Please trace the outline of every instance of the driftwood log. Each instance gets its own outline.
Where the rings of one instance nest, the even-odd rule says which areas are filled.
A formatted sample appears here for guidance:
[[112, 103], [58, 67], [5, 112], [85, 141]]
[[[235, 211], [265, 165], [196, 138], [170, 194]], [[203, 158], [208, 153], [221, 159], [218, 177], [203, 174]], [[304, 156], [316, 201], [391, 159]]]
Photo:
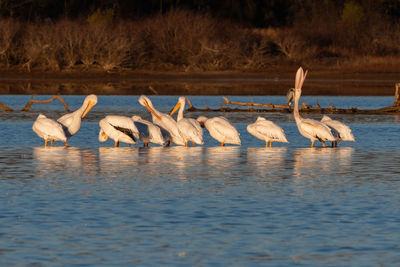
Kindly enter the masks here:
[[52, 97], [52, 98], [45, 100], [37, 100], [33, 99], [34, 96], [32, 95], [30, 100], [21, 111], [29, 111], [29, 110], [33, 103], [38, 103], [43, 104], [51, 102], [55, 100], [55, 99], [59, 99], [63, 104], [67, 112], [69, 112], [70, 111], [67, 104], [66, 103], [62, 97], [58, 95]]
[[6, 105], [1, 102], [0, 103], [0, 108], [1, 108], [5, 111], [13, 111], [13, 109], [12, 109]]
[[[273, 112], [290, 113], [293, 111], [293, 107], [289, 107], [288, 105], [276, 104], [265, 104], [249, 102], [244, 102], [232, 101], [225, 97], [223, 97], [225, 105], [221, 104], [219, 109], [211, 109], [207, 106], [203, 109], [198, 108], [194, 107], [188, 100], [188, 107], [187, 111], [192, 112], [196, 111], [215, 112], [221, 111], [222, 112]], [[337, 108], [334, 106], [330, 106], [326, 108], [321, 107], [317, 102], [315, 107], [306, 104], [302, 102], [302, 107], [299, 107], [299, 111], [303, 113], [331, 114], [396, 114], [400, 113], [400, 83], [395, 84], [395, 99], [393, 105], [388, 107], [372, 110], [359, 109], [355, 107], [348, 109], [341, 108]], [[238, 106], [246, 106], [247, 109], [242, 108], [238, 108]], [[228, 105], [236, 105], [233, 109]]]

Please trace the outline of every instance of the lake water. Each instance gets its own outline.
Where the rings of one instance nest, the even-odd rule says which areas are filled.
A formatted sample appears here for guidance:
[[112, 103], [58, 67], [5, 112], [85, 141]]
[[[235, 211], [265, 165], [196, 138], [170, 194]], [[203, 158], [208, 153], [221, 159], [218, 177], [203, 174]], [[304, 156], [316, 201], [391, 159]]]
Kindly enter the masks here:
[[[54, 148], [43, 148], [44, 142], [30, 129], [39, 112], [55, 119], [65, 113], [63, 105], [57, 101], [44, 105], [34, 104], [30, 112], [0, 112], [0, 266], [143, 266], [165, 265], [202, 266], [206, 265], [265, 266], [394, 266], [400, 261], [400, 116], [388, 115], [331, 115], [351, 126], [357, 142], [341, 142], [337, 148], [309, 148], [310, 142], [299, 134], [292, 115], [276, 113], [185, 113], [188, 117], [225, 115], [241, 133], [242, 145], [222, 147], [205, 132], [205, 145], [196, 147], [143, 147], [136, 145], [113, 148], [113, 142], [98, 143], [99, 119], [109, 114], [130, 116], [135, 114], [150, 118], [146, 109], [137, 103], [138, 96], [99, 96], [99, 101], [85, 119], [79, 132], [69, 140], [70, 147], [64, 148], [60, 142]], [[256, 120], [257, 116], [263, 116], [278, 123], [285, 131], [290, 144], [273, 144], [273, 148], [266, 148], [264, 143], [247, 133], [246, 126]], [[317, 98], [321, 106], [333, 104], [337, 107], [379, 108], [392, 105], [393, 97], [320, 97], [301, 98], [312, 105]], [[217, 108], [223, 102], [220, 96], [190, 96], [193, 106]], [[21, 109], [31, 97], [24, 95], [2, 95], [0, 101], [16, 110]], [[178, 100], [176, 96], [152, 96], [153, 103], [160, 111], [168, 112]], [[253, 96], [254, 102], [281, 104], [286, 101], [283, 96]], [[81, 106], [84, 96], [64, 96], [72, 111]], [[252, 99], [247, 96], [229, 98], [243, 102]], [[322, 116], [309, 114], [302, 116], [318, 119]], [[50, 96], [38, 96], [39, 100]]]

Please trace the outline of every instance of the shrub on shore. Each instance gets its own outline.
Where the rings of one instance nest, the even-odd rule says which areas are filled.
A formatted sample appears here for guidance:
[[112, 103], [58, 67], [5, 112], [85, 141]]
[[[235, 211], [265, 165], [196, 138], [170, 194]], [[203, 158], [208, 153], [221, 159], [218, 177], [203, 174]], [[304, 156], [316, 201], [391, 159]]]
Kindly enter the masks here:
[[311, 66], [321, 64], [331, 64], [337, 66], [362, 65], [399, 64], [400, 43], [400, 26], [386, 23], [373, 23], [365, 17], [362, 9], [355, 4], [348, 4], [340, 14], [326, 16], [325, 21], [317, 20], [318, 16], [312, 16], [310, 20], [300, 15], [291, 26], [272, 29], [251, 29], [226, 21], [217, 20], [208, 14], [200, 14], [182, 10], [173, 10], [163, 15], [159, 14], [139, 21], [132, 21], [112, 19], [112, 12], [98, 12], [87, 19], [66, 19], [25, 24], [12, 19], [0, 19], [0, 68], [51, 71], [82, 69], [99, 69], [108, 71], [118, 69], [127, 69], [165, 71], [206, 71], [241, 70], [256, 71], [282, 64], [301, 64]]

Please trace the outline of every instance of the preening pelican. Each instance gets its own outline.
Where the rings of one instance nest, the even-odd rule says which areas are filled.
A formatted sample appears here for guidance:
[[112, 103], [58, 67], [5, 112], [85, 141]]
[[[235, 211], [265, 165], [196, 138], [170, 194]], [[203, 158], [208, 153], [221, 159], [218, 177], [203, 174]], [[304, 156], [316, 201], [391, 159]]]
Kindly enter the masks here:
[[[176, 144], [179, 145], [185, 145], [185, 141], [184, 140], [181, 136], [178, 128], [177, 123], [170, 115], [162, 113], [155, 109], [152, 103], [149, 98], [143, 95], [138, 99], [138, 100], [140, 104], [148, 109], [152, 115], [152, 117], [153, 123], [159, 126], [165, 130], [168, 131], [171, 137], [171, 141]], [[169, 144], [169, 140], [167, 140], [167, 147]]]
[[281, 142], [288, 143], [286, 136], [282, 128], [273, 122], [266, 119], [262, 117], [258, 117], [255, 123], [251, 124], [247, 126], [247, 131], [251, 134], [257, 138], [266, 142], [266, 147], [270, 147], [272, 146], [272, 142]]
[[120, 142], [131, 144], [136, 144], [136, 140], [139, 139], [138, 129], [136, 127], [132, 119], [128, 117], [122, 116], [107, 116], [99, 122], [100, 128], [99, 134], [98, 138], [100, 142], [105, 142], [109, 137], [115, 141], [114, 147], [118, 147]]
[[307, 70], [305, 74], [303, 70], [300, 66], [296, 74], [295, 83], [295, 93], [294, 100], [295, 104], [294, 111], [294, 117], [300, 134], [311, 141], [311, 147], [314, 147], [314, 143], [317, 139], [323, 143], [323, 147], [325, 147], [325, 141], [336, 141], [337, 139], [331, 129], [325, 124], [318, 121], [312, 119], [302, 118], [299, 113], [298, 104], [301, 94], [302, 86], [307, 74]]
[[[67, 137], [68, 138], [69, 138], [78, 132], [81, 126], [81, 119], [83, 119], [94, 105], [96, 105], [98, 100], [96, 95], [92, 94], [87, 96], [86, 96], [83, 103], [81, 107], [75, 111], [64, 115], [57, 120], [60, 123], [64, 126], [64, 130]], [[68, 146], [67, 142], [65, 142], [65, 146]]]
[[340, 141], [355, 141], [355, 139], [349, 126], [339, 121], [335, 120], [333, 120], [329, 117], [325, 115], [324, 115], [321, 120], [321, 122], [334, 129], [338, 132], [339, 136], [338, 140], [334, 142], [334, 145], [337, 146], [337, 142]]
[[174, 114], [179, 107], [179, 109], [177, 117], [177, 123], [178, 129], [180, 134], [184, 140], [186, 148], [188, 146], [188, 142], [190, 141], [194, 144], [195, 143], [200, 145], [204, 144], [203, 139], [203, 130], [200, 124], [197, 120], [190, 118], [185, 118], [183, 117], [183, 113], [185, 106], [185, 97], [179, 97], [178, 101], [176, 105], [173, 109], [170, 114], [172, 116], [173, 112]]
[[67, 138], [65, 133], [61, 124], [53, 120], [48, 118], [44, 115], [43, 114], [39, 114], [37, 118], [32, 127], [32, 129], [37, 135], [45, 140], [45, 145], [43, 146], [47, 147], [47, 143], [49, 139], [51, 142], [51, 146], [53, 146], [53, 141], [59, 141], [66, 142]]
[[236, 129], [226, 118], [221, 116], [208, 119], [204, 115], [197, 118], [200, 123], [204, 125], [209, 132], [212, 137], [221, 143], [221, 147], [225, 145], [225, 143], [241, 145], [240, 134]]
[[164, 145], [164, 139], [160, 128], [152, 123], [146, 120], [144, 120], [139, 116], [134, 115], [136, 116], [132, 116], [132, 120], [133, 120], [135, 125], [138, 130], [139, 139], [142, 141], [145, 147], [148, 146], [148, 143], [153, 143], [157, 144]]

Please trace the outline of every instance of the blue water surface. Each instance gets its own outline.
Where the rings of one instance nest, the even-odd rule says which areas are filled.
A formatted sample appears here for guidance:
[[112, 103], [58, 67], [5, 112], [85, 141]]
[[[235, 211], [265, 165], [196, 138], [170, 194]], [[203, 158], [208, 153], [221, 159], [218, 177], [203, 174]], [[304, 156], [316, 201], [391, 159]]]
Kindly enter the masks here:
[[[310, 142], [299, 134], [292, 114], [237, 112], [230, 113], [210, 112], [184, 113], [188, 117], [224, 115], [231, 121], [241, 134], [242, 146], [221, 146], [205, 132], [205, 145], [193, 147], [160, 147], [152, 144], [149, 148], [123, 144], [118, 148], [113, 148], [113, 142], [100, 143], [97, 139], [100, 119], [109, 114], [131, 116], [136, 114], [150, 120], [149, 112], [137, 103], [138, 96], [99, 96], [99, 102], [84, 120], [80, 131], [69, 140], [70, 147], [66, 148], [59, 142], [56, 147], [44, 148], [43, 141], [30, 129], [39, 112], [55, 119], [66, 113], [60, 101], [42, 105], [34, 104], [29, 112], [1, 112], [0, 117], [0, 266], [147, 266], [168, 265], [199, 266], [210, 265], [261, 266], [394, 266], [400, 261], [400, 171], [400, 117], [393, 115], [331, 115], [351, 126], [357, 142], [341, 142], [337, 148], [310, 147]], [[259, 116], [263, 116], [279, 124], [285, 131], [289, 144], [274, 143], [272, 148], [265, 148], [265, 143], [247, 133], [246, 126]], [[337, 107], [379, 108], [390, 105], [394, 99], [390, 97], [317, 97], [321, 106], [333, 104]], [[213, 96], [193, 96], [189, 98], [196, 107], [218, 108], [223, 99]], [[178, 100], [175, 96], [151, 96], [154, 106], [167, 113]], [[2, 96], [0, 100], [16, 110], [22, 108], [31, 96]], [[286, 101], [283, 96], [252, 97], [255, 102], [280, 104]], [[81, 106], [84, 96], [64, 96], [72, 111]], [[235, 96], [229, 99], [245, 102], [252, 98]], [[307, 113], [304, 117], [320, 119], [321, 115]]]

